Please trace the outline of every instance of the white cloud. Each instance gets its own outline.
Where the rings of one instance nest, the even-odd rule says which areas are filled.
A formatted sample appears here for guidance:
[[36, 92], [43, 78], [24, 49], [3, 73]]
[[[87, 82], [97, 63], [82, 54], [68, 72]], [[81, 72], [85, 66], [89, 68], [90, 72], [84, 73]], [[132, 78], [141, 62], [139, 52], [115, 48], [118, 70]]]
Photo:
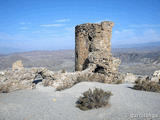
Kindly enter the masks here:
[[[113, 34], [119, 35], [133, 35], [134, 34], [134, 30], [132, 29], [124, 29], [120, 31], [117, 30], [113, 32], [115, 33]], [[124, 33], [125, 33], [126, 34], [124, 34]]]
[[130, 25], [127, 27], [134, 28], [155, 28], [160, 27], [160, 24], [132, 24], [134, 25]]
[[66, 31], [71, 33], [75, 31], [75, 27], [68, 27], [64, 28]]
[[113, 32], [112, 39], [112, 43], [116, 45], [119, 44], [135, 44], [140, 43], [153, 42], [160, 41], [160, 35], [159, 31], [158, 31], [155, 29], [142, 29], [144, 30], [138, 29], [125, 29], [118, 31], [118, 30]]
[[1, 40], [12, 39], [12, 38], [9, 34], [0, 32], [0, 38]]
[[[46, 33], [40, 34], [34, 34], [27, 36], [29, 35], [23, 34], [14, 34], [0, 33], [0, 47], [2, 46], [12, 48], [14, 45], [15, 47], [16, 48], [28, 50], [37, 50], [41, 49], [41, 50], [45, 49], [45, 50], [62, 49], [69, 49], [74, 48], [74, 36], [73, 36], [70, 34], [63, 32], [65, 33], [59, 34], [55, 33], [51, 34], [44, 34]], [[35, 31], [38, 32], [40, 31]], [[40, 44], [37, 44], [38, 43]]]
[[30, 29], [27, 27], [21, 27], [18, 29], [25, 30]]
[[43, 24], [39, 26], [43, 27], [61, 27], [65, 25], [66, 24]]
[[39, 30], [35, 31], [32, 31], [32, 33], [41, 33], [41, 31]]
[[20, 22], [19, 24], [23, 25], [30, 24], [32, 23], [28, 22]]
[[96, 23], [100, 23], [104, 21], [112, 21], [109, 19], [102, 19], [95, 22]]
[[[7, 43], [11, 43], [11, 42], [17, 42], [17, 43], [22, 42], [23, 43], [23, 41], [25, 41], [25, 40], [29, 40], [30, 38], [27, 36], [23, 34], [9, 34], [9, 33], [2, 33], [0, 32], [0, 44], [4, 42], [6, 45], [11, 45]], [[33, 39], [32, 39], [33, 40]], [[18, 41], [18, 42], [17, 41]]]
[[56, 22], [62, 22], [60, 23], [68, 22], [71, 20], [69, 19], [58, 19], [60, 20], [56, 20]]

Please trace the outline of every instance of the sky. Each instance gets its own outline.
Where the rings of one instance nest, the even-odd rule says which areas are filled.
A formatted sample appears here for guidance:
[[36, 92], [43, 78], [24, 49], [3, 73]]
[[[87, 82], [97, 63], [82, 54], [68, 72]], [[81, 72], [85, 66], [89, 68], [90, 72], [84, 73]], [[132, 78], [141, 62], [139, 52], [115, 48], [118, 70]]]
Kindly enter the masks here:
[[75, 35], [74, 31], [76, 25], [84, 23], [95, 23], [103, 21], [113, 21], [115, 24], [113, 28], [112, 35], [112, 45], [114, 46], [124, 44], [132, 44], [152, 42], [160, 41], [160, 0], [0, 0], [0, 52], [9, 50], [14, 51], [49, 50], [74, 49], [75, 43]]

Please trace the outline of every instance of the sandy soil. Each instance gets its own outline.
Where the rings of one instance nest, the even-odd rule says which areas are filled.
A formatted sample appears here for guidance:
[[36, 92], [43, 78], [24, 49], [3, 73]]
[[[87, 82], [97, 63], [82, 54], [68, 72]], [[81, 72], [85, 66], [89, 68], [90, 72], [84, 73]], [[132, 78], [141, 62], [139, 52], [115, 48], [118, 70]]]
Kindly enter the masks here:
[[[76, 85], [69, 89], [62, 91], [55, 91], [55, 89], [50, 87], [43, 87], [39, 84], [36, 89], [32, 90], [23, 90], [5, 94], [0, 94], [0, 120], [152, 120], [160, 120], [160, 93], [147, 92], [134, 90], [128, 87], [132, 87], [132, 84], [125, 84], [117, 85], [107, 84], [92, 82], [83, 82]], [[105, 90], [108, 90], [112, 91], [113, 95], [110, 100], [110, 106], [98, 109], [83, 111], [75, 107], [75, 103], [80, 95], [89, 88], [94, 88], [96, 87], [101, 88]]]

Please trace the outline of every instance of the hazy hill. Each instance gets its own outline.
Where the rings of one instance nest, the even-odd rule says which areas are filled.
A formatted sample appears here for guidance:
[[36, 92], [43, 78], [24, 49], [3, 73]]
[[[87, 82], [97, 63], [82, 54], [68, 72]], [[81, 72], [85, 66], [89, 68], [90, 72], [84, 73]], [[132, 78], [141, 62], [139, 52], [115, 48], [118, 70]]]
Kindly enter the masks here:
[[128, 48], [131, 49], [129, 48], [140, 49], [147, 49], [145, 50], [150, 49], [155, 49], [160, 48], [160, 41], [156, 41], [158, 42], [149, 42], [145, 43], [131, 44], [125, 44], [113, 45], [114, 48]]
[[[65, 69], [68, 71], [74, 71], [74, 50], [61, 50], [57, 51], [34, 51], [30, 52], [16, 53], [5, 55], [0, 55], [0, 70], [6, 69], [7, 68], [11, 68], [13, 62], [17, 61], [18, 60], [22, 60], [25, 67], [46, 67], [51, 70], [58, 70]], [[112, 52], [114, 56], [120, 58], [122, 62], [121, 66], [120, 67], [120, 71], [125, 73], [128, 72], [132, 72], [136, 74], [148, 74], [148, 75], [152, 74], [154, 70], [160, 69], [160, 49], [157, 48], [159, 47], [151, 47], [146, 50], [145, 46], [144, 48], [120, 48], [112, 49]]]
[[[139, 44], [123, 44], [115, 45], [117, 44], [112, 44], [112, 46], [114, 50], [118, 50], [122, 51], [125, 50], [133, 52], [134, 51], [138, 51], [136, 50], [141, 51], [143, 48], [143, 52], [144, 50], [146, 51], [150, 51], [150, 48], [153, 52], [154, 51], [160, 50], [160, 41], [158, 41], [156, 42], [141, 43]], [[0, 46], [0, 55], [3, 54], [1, 55], [6, 54], [8, 54], [22, 52], [34, 51], [34, 49], [23, 49], [25, 48], [21, 49], [23, 48], [19, 49], [21, 48], [16, 48], [16, 46], [12, 47], [6, 47]]]
[[17, 61], [18, 60], [22, 60], [23, 63], [25, 67], [46, 67], [51, 70], [59, 70], [63, 69], [63, 68], [68, 70], [69, 71], [73, 71], [74, 69], [74, 54], [73, 50], [61, 50], [59, 51], [34, 51], [30, 52], [18, 53], [11, 54], [0, 56], [0, 69], [2, 70], [7, 68], [11, 68], [13, 62]]
[[133, 50], [134, 51], [129, 50], [125, 49], [127, 50], [123, 49], [125, 50], [120, 51], [122, 50], [113, 51], [113, 55], [116, 57], [120, 58], [122, 61], [122, 63], [147, 63], [145, 64], [150, 63], [156, 63], [156, 64], [160, 63], [160, 49], [156, 51], [155, 50], [151, 50], [150, 48], [150, 51], [140, 50], [135, 50], [137, 51]]

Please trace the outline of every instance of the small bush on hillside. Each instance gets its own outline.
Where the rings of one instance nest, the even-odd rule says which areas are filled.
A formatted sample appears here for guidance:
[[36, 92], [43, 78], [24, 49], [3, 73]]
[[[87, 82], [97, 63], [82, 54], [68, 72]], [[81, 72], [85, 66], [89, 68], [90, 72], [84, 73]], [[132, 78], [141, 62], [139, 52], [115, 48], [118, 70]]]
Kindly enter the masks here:
[[108, 105], [109, 101], [109, 99], [112, 94], [110, 91], [106, 91], [108, 92], [102, 90], [102, 89], [95, 88], [94, 90], [89, 89], [89, 90], [83, 93], [83, 96], [79, 97], [78, 101], [76, 103], [76, 107], [80, 108], [82, 110], [87, 110], [97, 108], [95, 109]]
[[124, 82], [122, 80], [118, 80], [114, 83], [117, 84], [122, 84]]
[[56, 91], [61, 91], [68, 88], [70, 87], [62, 86], [58, 86], [56, 89]]
[[42, 82], [42, 83], [45, 87], [48, 86], [49, 86], [49, 80], [44, 79]]
[[144, 80], [142, 81], [138, 80], [140, 81], [136, 81], [134, 86], [133, 89], [147, 91], [156, 92], [160, 92], [160, 84], [156, 82], [152, 81]]
[[64, 69], [62, 69], [61, 73], [66, 73], [66, 70]]
[[9, 90], [10, 84], [2, 84], [4, 85], [0, 85], [0, 93], [9, 93]]

